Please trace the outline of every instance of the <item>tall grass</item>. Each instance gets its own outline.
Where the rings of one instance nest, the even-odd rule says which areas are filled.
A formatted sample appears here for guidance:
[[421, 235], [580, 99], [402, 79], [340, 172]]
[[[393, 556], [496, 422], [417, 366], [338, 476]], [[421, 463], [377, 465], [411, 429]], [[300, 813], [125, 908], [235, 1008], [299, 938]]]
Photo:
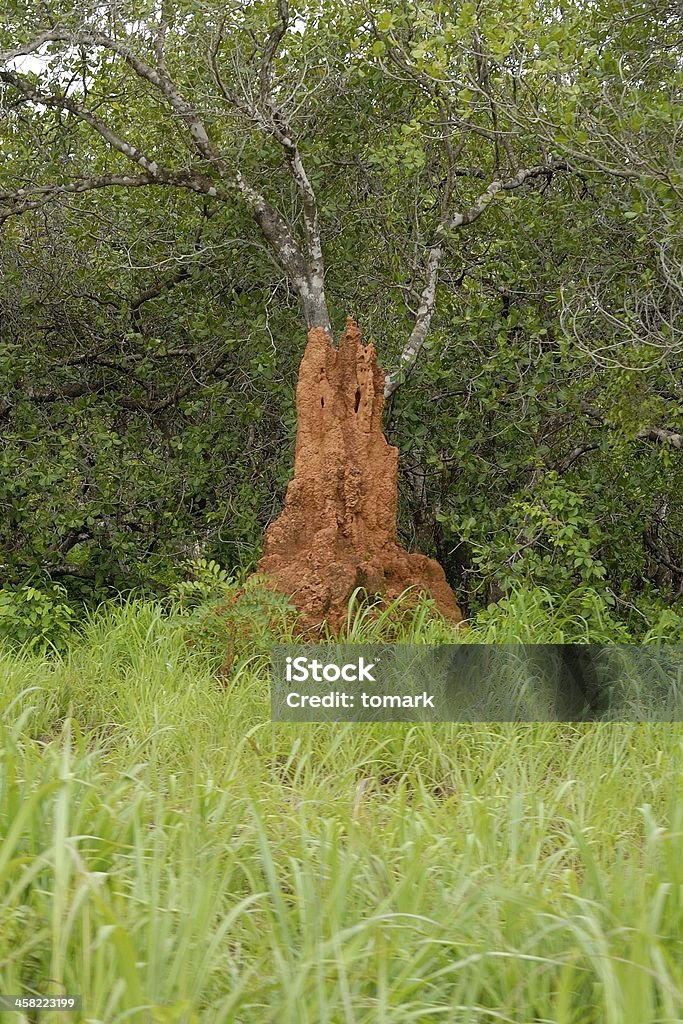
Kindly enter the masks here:
[[[551, 1021], [560, 1024], [672, 1024], [683, 1019], [683, 733], [678, 725], [456, 724], [289, 725], [269, 723], [266, 633], [244, 638], [227, 675], [219, 673], [222, 640], [218, 620], [170, 613], [156, 604], [132, 602], [94, 614], [64, 653], [48, 658], [9, 650], [0, 655], [0, 993], [63, 991], [83, 995], [83, 1011], [72, 1016], [41, 1014], [43, 1024], [65, 1019], [114, 1024], [407, 1024], [429, 1022]], [[351, 614], [352, 637], [359, 642], [522, 641], [553, 642], [593, 639], [612, 628], [604, 610], [584, 594], [565, 605], [527, 593], [456, 635], [420, 605], [411, 619], [392, 611], [379, 623], [361, 608]], [[27, 1022], [38, 1018], [9, 1012], [2, 1019]]]

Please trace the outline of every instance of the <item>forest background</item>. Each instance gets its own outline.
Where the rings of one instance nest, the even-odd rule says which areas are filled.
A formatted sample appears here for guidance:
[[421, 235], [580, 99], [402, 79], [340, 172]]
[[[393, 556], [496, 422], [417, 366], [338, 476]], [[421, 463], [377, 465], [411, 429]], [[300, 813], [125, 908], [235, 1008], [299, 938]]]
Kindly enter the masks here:
[[673, 624], [683, 591], [682, 257], [681, 14], [675, 2], [513, 0], [502, 9], [493, 2], [191, 3], [184, 0], [59, 3], [9, 1], [0, 28], [0, 430], [0, 636], [57, 638], [83, 607], [121, 593], [163, 597], [192, 575], [212, 579], [219, 565], [241, 576], [257, 564], [264, 527], [278, 514], [293, 465], [296, 376], [308, 326], [331, 324], [335, 336], [352, 313], [388, 371], [386, 434], [400, 449], [400, 531], [403, 544], [436, 556], [470, 615], [520, 588], [541, 588], [560, 598], [584, 589], [637, 633], [663, 617]]

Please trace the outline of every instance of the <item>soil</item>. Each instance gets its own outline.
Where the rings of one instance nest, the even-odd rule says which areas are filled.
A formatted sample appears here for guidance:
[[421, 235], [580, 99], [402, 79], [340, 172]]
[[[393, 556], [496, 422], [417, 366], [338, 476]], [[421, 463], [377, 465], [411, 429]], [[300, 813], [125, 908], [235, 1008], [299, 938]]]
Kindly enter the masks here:
[[288, 486], [282, 515], [267, 528], [263, 557], [256, 572], [267, 575], [273, 588], [288, 595], [298, 610], [301, 629], [318, 630], [325, 621], [334, 633], [346, 622], [348, 600], [356, 587], [389, 602], [409, 587], [428, 593], [444, 616], [457, 624], [463, 617], [440, 564], [422, 554], [409, 553], [397, 543], [397, 489], [398, 449], [388, 444], [382, 429], [384, 375], [372, 345], [364, 346], [356, 323], [349, 318], [337, 349], [323, 329], [311, 329], [300, 368], [296, 396], [298, 420], [294, 475]]

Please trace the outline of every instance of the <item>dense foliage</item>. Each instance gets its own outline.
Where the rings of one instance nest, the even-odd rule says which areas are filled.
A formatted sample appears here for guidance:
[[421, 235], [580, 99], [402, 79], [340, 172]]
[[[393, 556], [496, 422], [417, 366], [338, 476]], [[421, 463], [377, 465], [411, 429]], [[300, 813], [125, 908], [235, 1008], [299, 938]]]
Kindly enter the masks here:
[[[68, 603], [134, 587], [162, 593], [184, 576], [183, 560], [202, 556], [245, 569], [256, 563], [263, 528], [279, 509], [293, 457], [295, 380], [309, 316], [295, 260], [284, 258], [246, 187], [263, 198], [313, 267], [310, 198], [281, 135], [288, 132], [314, 195], [325, 268], [325, 302], [335, 331], [353, 313], [396, 384], [387, 406], [387, 435], [401, 450], [401, 529], [406, 543], [439, 556], [464, 603], [474, 608], [522, 583], [565, 594], [578, 585], [592, 586], [621, 613], [652, 618], [651, 607], [681, 598], [683, 578], [681, 331], [683, 166], [677, 140], [682, 82], [680, 8], [674, 2], [516, 0], [504, 9], [489, 0], [393, 3], [195, 3], [136, 0], [115, 4], [10, 1], [0, 31], [1, 160], [0, 171], [0, 585], [19, 596], [0, 605], [15, 615], [40, 592], [68, 619]], [[188, 99], [189, 113], [138, 69], [135, 60], [146, 62]], [[211, 149], [201, 141], [193, 116], [205, 127]]]

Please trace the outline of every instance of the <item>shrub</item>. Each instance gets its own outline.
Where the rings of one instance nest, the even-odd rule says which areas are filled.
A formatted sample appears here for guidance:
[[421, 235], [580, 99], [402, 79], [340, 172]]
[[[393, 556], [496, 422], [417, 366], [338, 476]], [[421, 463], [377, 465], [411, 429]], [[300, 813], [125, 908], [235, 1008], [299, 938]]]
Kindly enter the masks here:
[[25, 646], [45, 652], [47, 648], [62, 648], [70, 634], [74, 616], [74, 610], [67, 601], [66, 589], [58, 583], [46, 583], [39, 588], [28, 584], [18, 587], [0, 589], [0, 641], [19, 647]]

